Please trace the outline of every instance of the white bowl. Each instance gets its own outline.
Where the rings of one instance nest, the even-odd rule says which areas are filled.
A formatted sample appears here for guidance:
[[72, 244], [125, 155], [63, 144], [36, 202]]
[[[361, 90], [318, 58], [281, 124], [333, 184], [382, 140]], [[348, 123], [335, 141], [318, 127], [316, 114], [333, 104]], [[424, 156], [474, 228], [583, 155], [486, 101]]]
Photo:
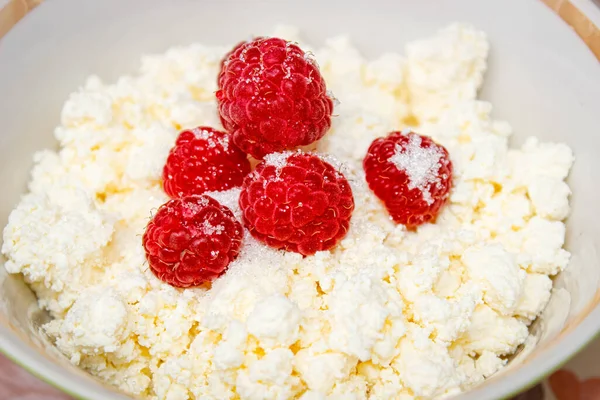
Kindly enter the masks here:
[[[25, 189], [34, 151], [55, 146], [51, 132], [58, 123], [62, 102], [93, 72], [109, 81], [133, 69], [142, 53], [163, 51], [170, 45], [199, 41], [214, 44], [232, 43], [252, 33], [281, 22], [297, 25], [313, 43], [338, 33], [349, 33], [366, 55], [371, 56], [387, 50], [401, 50], [406, 41], [428, 35], [444, 24], [455, 21], [469, 22], [488, 33], [492, 46], [490, 65], [482, 97], [494, 103], [494, 116], [511, 122], [515, 130], [514, 145], [530, 134], [547, 141], [563, 141], [573, 148], [576, 158], [569, 182], [573, 190], [571, 215], [568, 221], [568, 248], [573, 255], [569, 268], [556, 279], [553, 300], [532, 329], [539, 342], [524, 348], [510, 363], [509, 368], [458, 399], [496, 399], [516, 393], [555, 369], [588, 343], [600, 330], [600, 260], [598, 254], [600, 247], [600, 190], [593, 177], [600, 169], [600, 65], [586, 46], [562, 20], [538, 0], [485, 1], [481, 0], [361, 1], [275, 1], [105, 0], [99, 1], [51, 0], [36, 8], [12, 29], [0, 43], [0, 181], [2, 189], [0, 200], [0, 226], [5, 226], [8, 215]], [[67, 362], [38, 330], [48, 316], [37, 307], [34, 296], [19, 277], [9, 275], [0, 268], [0, 350], [33, 373], [77, 397], [89, 399], [125, 399]]]

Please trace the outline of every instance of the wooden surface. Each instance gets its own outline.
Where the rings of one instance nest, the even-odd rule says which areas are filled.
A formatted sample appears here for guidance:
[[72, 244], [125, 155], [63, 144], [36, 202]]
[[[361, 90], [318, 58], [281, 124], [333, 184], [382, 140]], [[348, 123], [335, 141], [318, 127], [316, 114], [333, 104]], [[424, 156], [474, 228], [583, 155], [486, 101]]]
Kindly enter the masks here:
[[0, 22], [0, 38], [3, 36], [21, 19], [31, 10], [37, 6], [43, 0], [10, 0], [6, 1], [0, 0]]
[[541, 0], [552, 9], [567, 23], [573, 28], [578, 35], [587, 45], [600, 61], [600, 27], [595, 26], [583, 13], [570, 2], [567, 0]]

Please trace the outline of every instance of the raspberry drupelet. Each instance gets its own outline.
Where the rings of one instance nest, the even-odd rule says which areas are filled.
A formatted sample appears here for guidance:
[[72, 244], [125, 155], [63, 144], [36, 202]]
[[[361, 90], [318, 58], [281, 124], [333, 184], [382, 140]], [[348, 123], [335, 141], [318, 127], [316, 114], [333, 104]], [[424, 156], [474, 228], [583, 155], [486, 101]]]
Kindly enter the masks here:
[[173, 286], [182, 288], [196, 286], [212, 281], [225, 272], [228, 266], [237, 256], [241, 248], [243, 233], [243, 227], [235, 218], [231, 210], [207, 195], [194, 195], [171, 200], [160, 207], [146, 228], [142, 241], [150, 268], [157, 278]]
[[221, 191], [241, 186], [244, 176], [250, 172], [250, 164], [246, 155], [231, 142], [228, 134], [209, 127], [199, 127], [182, 131], [170, 152], [163, 170], [163, 187], [165, 191], [171, 198], [175, 198], [213, 191]]
[[344, 176], [331, 165], [316, 155], [301, 152], [270, 153], [250, 175], [245, 178], [239, 200], [246, 226], [254, 237], [275, 248], [297, 252], [306, 256], [319, 251], [330, 249], [346, 235], [354, 207], [354, 201], [350, 185]]
[[331, 126], [331, 117], [333, 109], [333, 101], [327, 94], [325, 82], [314, 60], [296, 45], [279, 38], [258, 38], [251, 41], [239, 44], [228, 54], [222, 63], [218, 81], [219, 89], [216, 93], [220, 117], [224, 127], [232, 136], [234, 143], [245, 152], [260, 160], [267, 154], [310, 144], [321, 138]]
[[442, 146], [434, 142], [431, 138], [411, 132], [392, 132], [387, 137], [376, 139], [370, 146], [363, 162], [367, 183], [376, 196], [383, 201], [390, 215], [395, 222], [405, 225], [410, 229], [427, 222], [434, 222], [442, 207], [448, 200], [452, 183], [452, 174], [453, 168], [447, 150]]

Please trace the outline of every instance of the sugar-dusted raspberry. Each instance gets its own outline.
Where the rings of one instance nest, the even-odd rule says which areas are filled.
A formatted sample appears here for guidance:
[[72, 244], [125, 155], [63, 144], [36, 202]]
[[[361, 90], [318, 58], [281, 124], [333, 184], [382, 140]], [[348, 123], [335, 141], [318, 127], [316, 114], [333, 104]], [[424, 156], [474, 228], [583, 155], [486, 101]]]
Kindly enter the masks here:
[[182, 131], [170, 152], [163, 170], [163, 186], [165, 191], [170, 197], [175, 198], [212, 191], [218, 191], [227, 190], [233, 187], [241, 186], [244, 176], [250, 172], [250, 164], [246, 155], [231, 142], [228, 134], [209, 127], [199, 127]]
[[367, 182], [372, 191], [382, 200], [394, 221], [412, 228], [427, 222], [433, 222], [448, 198], [452, 184], [452, 165], [447, 150], [442, 146], [434, 142], [431, 138], [411, 132], [392, 132], [387, 137], [376, 139], [371, 145], [363, 162]]
[[219, 104], [219, 112], [223, 125], [232, 135], [234, 143], [244, 151], [259, 159], [270, 153], [307, 145], [321, 138], [331, 126], [331, 116], [333, 109], [333, 102], [326, 92], [326, 85], [315, 62], [296, 45], [279, 38], [258, 38], [251, 41], [239, 44], [228, 54], [223, 62], [218, 80], [219, 90], [215, 93]]
[[354, 206], [354, 201], [350, 185], [344, 176], [331, 165], [316, 155], [299, 152], [270, 153], [244, 181], [240, 197], [240, 206], [243, 212], [244, 223], [253, 236], [271, 246], [308, 255], [331, 248], [346, 235]]
[[161, 280], [173, 286], [182, 288], [196, 286], [213, 280], [225, 272], [229, 264], [237, 257], [242, 243], [243, 227], [235, 218], [231, 210], [207, 195], [194, 195], [171, 200], [161, 206], [146, 228], [142, 241], [151, 271]]

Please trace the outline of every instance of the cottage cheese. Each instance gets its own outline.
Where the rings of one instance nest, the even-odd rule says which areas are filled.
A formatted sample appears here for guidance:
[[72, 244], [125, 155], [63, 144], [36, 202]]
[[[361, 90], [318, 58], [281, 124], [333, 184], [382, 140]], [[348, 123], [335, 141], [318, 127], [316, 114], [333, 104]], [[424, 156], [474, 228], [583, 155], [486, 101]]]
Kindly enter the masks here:
[[[171, 48], [164, 54], [143, 57], [140, 72], [107, 85], [94, 76], [66, 101], [56, 135], [61, 150], [37, 153], [28, 192], [11, 215], [3, 236], [7, 271], [22, 274], [38, 295], [39, 303], [55, 318], [43, 327], [62, 352], [77, 365], [131, 395], [156, 399], [327, 399], [436, 398], [463, 392], [496, 372], [528, 336], [528, 325], [539, 315], [550, 297], [553, 275], [567, 267], [569, 254], [563, 247], [570, 189], [564, 182], [574, 158], [568, 146], [528, 139], [521, 149], [508, 148], [509, 124], [491, 119], [491, 105], [476, 98], [485, 71], [488, 46], [485, 34], [467, 25], [454, 24], [430, 38], [407, 44], [406, 55], [386, 54], [375, 60], [365, 60], [347, 37], [334, 37], [313, 52], [329, 86], [337, 98], [332, 128], [316, 148], [342, 161], [357, 203], [348, 235], [334, 249], [307, 257], [266, 248], [246, 233], [240, 256], [210, 288], [177, 289], [160, 282], [148, 269], [140, 239], [150, 217], [167, 198], [160, 186], [161, 169], [180, 129], [205, 125], [220, 128], [214, 96], [219, 63], [229, 47], [188, 46]], [[431, 136], [448, 149], [456, 172], [450, 199], [435, 224], [425, 224], [413, 232], [392, 223], [382, 205], [366, 187], [360, 162], [372, 140], [408, 126]], [[238, 189], [211, 194], [240, 217]], [[283, 26], [273, 34], [298, 41], [298, 30]], [[415, 186], [427, 171], [415, 171]]]

